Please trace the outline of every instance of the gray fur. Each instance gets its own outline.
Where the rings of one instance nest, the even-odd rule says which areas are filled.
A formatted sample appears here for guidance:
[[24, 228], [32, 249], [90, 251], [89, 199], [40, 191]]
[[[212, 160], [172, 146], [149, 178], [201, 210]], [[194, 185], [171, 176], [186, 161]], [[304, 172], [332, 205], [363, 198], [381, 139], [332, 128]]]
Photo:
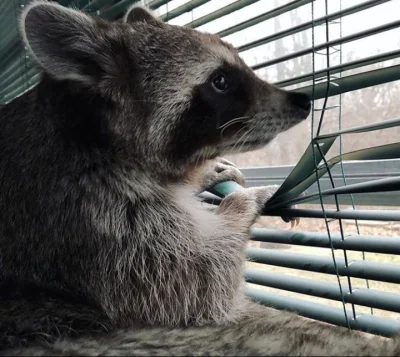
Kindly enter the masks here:
[[123, 330], [102, 337], [71, 340], [59, 340], [53, 345], [44, 345], [31, 348], [6, 350], [0, 355], [11, 356], [74, 356], [79, 355], [96, 356], [250, 356], [400, 356], [400, 339], [391, 340], [375, 336], [371, 337], [339, 327], [335, 327], [299, 317], [292, 314], [256, 306], [248, 311], [250, 316], [244, 316], [240, 322], [226, 326], [215, 326], [174, 329], [170, 328], [147, 328]]
[[[245, 297], [243, 291], [244, 252], [252, 225], [277, 187], [253, 188], [231, 194], [213, 211], [198, 199], [197, 193], [229, 178], [243, 184], [243, 178], [232, 164], [221, 159], [210, 166], [210, 161], [226, 153], [253, 150], [267, 144], [279, 133], [288, 129], [307, 117], [309, 100], [303, 96], [281, 90], [259, 79], [242, 61], [234, 48], [216, 36], [162, 23], [141, 9], [130, 9], [122, 22], [111, 23], [49, 2], [35, 1], [23, 13], [21, 24], [24, 40], [44, 73], [39, 85], [1, 109], [0, 132], [0, 275], [2, 304], [0, 310], [1, 347], [6, 349], [39, 344], [54, 344], [54, 350], [28, 350], [33, 353], [110, 354], [150, 354], [183, 353], [194, 342], [194, 354], [243, 353], [273, 353], [288, 348], [290, 353], [305, 351], [280, 345], [296, 327], [304, 323], [306, 334], [315, 337], [315, 326], [297, 317], [254, 307]], [[221, 93], [215, 90], [214, 75], [227, 72], [229, 91]], [[330, 346], [317, 339], [313, 351]], [[64, 341], [80, 336], [85, 339], [73, 342]], [[204, 350], [200, 349], [201, 342], [210, 343]], [[155, 335], [161, 338], [151, 345]]]

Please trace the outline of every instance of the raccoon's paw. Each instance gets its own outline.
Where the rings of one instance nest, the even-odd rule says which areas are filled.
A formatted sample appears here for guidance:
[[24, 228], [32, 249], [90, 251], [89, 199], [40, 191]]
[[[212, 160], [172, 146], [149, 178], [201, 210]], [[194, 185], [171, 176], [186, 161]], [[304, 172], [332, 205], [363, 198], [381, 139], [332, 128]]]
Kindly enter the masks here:
[[248, 189], [249, 193], [253, 196], [257, 203], [261, 211], [266, 203], [267, 203], [279, 188], [281, 186], [277, 185], [271, 185], [267, 186], [253, 187]]
[[[260, 187], [256, 187], [256, 200], [260, 206], [261, 211], [264, 206], [271, 198], [279, 188], [281, 186], [277, 185], [269, 185], [271, 186]], [[300, 218], [298, 217], [281, 216], [282, 220], [287, 223], [290, 223], [292, 228], [300, 223]], [[296, 205], [288, 207], [289, 208], [296, 208]]]
[[[235, 191], [223, 198], [217, 209], [218, 213], [225, 215], [234, 221], [231, 223], [236, 223], [247, 229], [251, 227], [262, 213], [265, 205], [271, 198], [273, 196], [280, 186], [276, 185], [271, 185], [269, 186], [253, 187], [241, 190]], [[286, 222], [291, 222], [292, 228], [295, 223], [299, 224], [299, 218], [293, 217], [280, 217]]]
[[[300, 217], [293, 217], [285, 216], [281, 216], [282, 220], [287, 223], [290, 223], [292, 228], [299, 225], [300, 223]], [[287, 207], [287, 208], [294, 209], [298, 208], [297, 207], [297, 205], [292, 205]], [[303, 193], [299, 196], [301, 197], [306, 195], [306, 193]]]
[[245, 185], [245, 178], [241, 171], [231, 162], [223, 158], [216, 158], [212, 163], [207, 169], [203, 178], [202, 185], [202, 189], [205, 191], [210, 190], [214, 186], [219, 183], [230, 180], [235, 182], [239, 184], [244, 187]]

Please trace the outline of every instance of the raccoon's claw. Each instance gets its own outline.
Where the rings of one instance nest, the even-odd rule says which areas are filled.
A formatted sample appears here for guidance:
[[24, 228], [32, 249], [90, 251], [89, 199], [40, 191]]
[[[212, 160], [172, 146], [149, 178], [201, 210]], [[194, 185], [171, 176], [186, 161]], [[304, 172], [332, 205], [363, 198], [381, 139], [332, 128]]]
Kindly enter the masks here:
[[293, 228], [299, 225], [300, 221], [300, 218], [298, 217], [293, 218], [283, 217], [284, 221], [288, 223], [290, 220], [291, 228]]
[[298, 217], [291, 217], [283, 216], [281, 217], [284, 222], [289, 223], [290, 221], [291, 227], [292, 228], [299, 225], [300, 221], [300, 218]]
[[[281, 219], [287, 223], [291, 222], [291, 228], [292, 228], [299, 225], [300, 223], [300, 218], [298, 217], [292, 217], [282, 216]], [[306, 195], [306, 192], [304, 192], [299, 196], [301, 197]], [[296, 205], [292, 206], [289, 208], [294, 208], [294, 209], [298, 206]]]
[[244, 187], [245, 185], [245, 178], [241, 171], [231, 162], [223, 158], [217, 158], [208, 168], [204, 176], [203, 180], [202, 187], [205, 191], [210, 189], [217, 184], [222, 182], [231, 180], [239, 184]]

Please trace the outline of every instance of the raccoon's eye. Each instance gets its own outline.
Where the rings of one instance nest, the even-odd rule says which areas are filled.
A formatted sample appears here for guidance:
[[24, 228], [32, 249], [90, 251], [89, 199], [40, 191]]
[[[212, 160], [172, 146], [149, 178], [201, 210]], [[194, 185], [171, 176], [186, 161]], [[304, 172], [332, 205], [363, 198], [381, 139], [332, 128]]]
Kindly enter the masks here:
[[221, 74], [219, 74], [214, 78], [212, 83], [215, 90], [216, 90], [219, 92], [223, 92], [227, 90], [228, 88], [228, 84], [227, 80], [225, 76]]

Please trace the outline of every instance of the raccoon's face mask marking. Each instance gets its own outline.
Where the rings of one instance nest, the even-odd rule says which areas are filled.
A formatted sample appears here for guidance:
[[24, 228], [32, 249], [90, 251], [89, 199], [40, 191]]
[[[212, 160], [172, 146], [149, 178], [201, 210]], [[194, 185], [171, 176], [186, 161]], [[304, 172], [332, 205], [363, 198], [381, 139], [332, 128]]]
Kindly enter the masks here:
[[21, 24], [24, 41], [44, 71], [56, 80], [73, 82], [82, 88], [82, 92], [100, 96], [112, 104], [113, 111], [108, 118], [108, 128], [118, 140], [118, 145], [125, 145], [128, 152], [151, 164], [164, 162], [161, 169], [166, 170], [195, 161], [200, 157], [208, 158], [228, 152], [251, 150], [265, 145], [280, 132], [286, 130], [307, 117], [310, 109], [310, 101], [306, 96], [283, 91], [259, 79], [243, 61], [232, 46], [220, 40], [217, 36], [198, 32], [192, 29], [163, 24], [144, 8], [134, 7], [129, 10], [122, 21], [111, 23], [53, 3], [35, 0], [24, 12]]
[[[166, 66], [159, 65], [152, 68], [154, 72], [153, 78], [158, 78], [158, 88], [152, 88], [152, 98], [162, 98], [156, 111], [153, 135], [169, 132], [169, 138], [165, 150], [174, 155], [174, 159], [190, 159], [208, 158], [228, 152], [241, 152], [255, 149], [264, 146], [279, 133], [288, 129], [303, 120], [308, 116], [311, 107], [310, 100], [306, 95], [293, 93], [282, 90], [258, 78], [239, 56], [236, 49], [221, 40], [216, 36], [195, 31], [191, 29], [166, 25], [141, 8], [132, 8], [126, 17], [135, 30], [144, 17], [145, 22], [161, 29], [160, 39], [153, 33], [145, 47], [150, 48], [168, 48], [163, 55]], [[163, 121], [164, 115], [168, 115], [169, 119]]]

